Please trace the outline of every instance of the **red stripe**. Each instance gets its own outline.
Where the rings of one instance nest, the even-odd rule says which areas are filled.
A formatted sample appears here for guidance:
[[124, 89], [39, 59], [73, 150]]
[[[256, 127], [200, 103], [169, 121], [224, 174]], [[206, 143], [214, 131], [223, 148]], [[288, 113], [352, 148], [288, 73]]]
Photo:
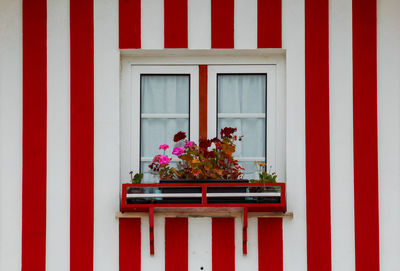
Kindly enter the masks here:
[[141, 0], [119, 0], [119, 45], [120, 49], [125, 49], [129, 48], [132, 49], [141, 48]]
[[47, 60], [46, 56], [47, 12], [46, 0], [24, 0], [23, 3], [23, 144], [22, 155], [23, 159], [22, 182], [22, 270], [45, 270], [46, 240], [46, 145], [47, 89]]
[[187, 4], [187, 0], [164, 0], [164, 48], [188, 48], [188, 15], [187, 11], [188, 7]]
[[211, 48], [234, 48], [234, 0], [211, 0]]
[[208, 79], [208, 66], [206, 65], [199, 65], [199, 137], [203, 139], [207, 139], [207, 109], [208, 95], [207, 91], [208, 87], [207, 85]]
[[188, 271], [188, 218], [165, 218], [165, 271]]
[[329, 127], [329, 0], [305, 0], [305, 72], [306, 76], [305, 81], [306, 109], [306, 194], [307, 200], [306, 204], [307, 210], [307, 255], [308, 271], [314, 271], [331, 270], [331, 231], [330, 208], [330, 150]]
[[258, 48], [282, 48], [282, 0], [258, 0], [257, 16], [257, 44]]
[[212, 271], [235, 271], [235, 251], [234, 218], [212, 218]]
[[354, 197], [355, 219], [355, 242], [356, 270], [364, 270], [375, 271], [379, 270], [379, 220], [378, 197], [378, 167], [377, 122], [377, 13], [376, 0], [353, 0], [353, 110], [354, 132]]
[[258, 256], [259, 271], [283, 271], [283, 251], [282, 218], [258, 218], [258, 248], [259, 258]]
[[119, 271], [141, 271], [141, 218], [124, 218], [119, 220]]
[[94, 55], [93, 46], [93, 0], [70, 0], [70, 61], [71, 71], [70, 75], [71, 79], [71, 151], [70, 202], [70, 262], [72, 271], [82, 270], [89, 271], [93, 269], [93, 206], [94, 160], [93, 156], [94, 148], [94, 74], [93, 59]]

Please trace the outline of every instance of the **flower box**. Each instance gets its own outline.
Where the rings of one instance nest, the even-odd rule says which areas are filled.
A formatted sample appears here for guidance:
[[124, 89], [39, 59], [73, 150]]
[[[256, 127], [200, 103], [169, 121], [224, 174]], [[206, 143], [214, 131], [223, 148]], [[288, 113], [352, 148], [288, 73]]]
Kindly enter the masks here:
[[[226, 184], [233, 183], [249, 183], [249, 180], [219, 180], [215, 179], [203, 180], [167, 180], [163, 179], [159, 181], [161, 184], [170, 183], [184, 184], [185, 183], [202, 183], [200, 184], [209, 183], [211, 184], [216, 183], [222, 183]], [[245, 193], [247, 189], [246, 187], [239, 187], [222, 186], [218, 187], [210, 187], [207, 189], [207, 193]], [[163, 193], [201, 193], [201, 187], [166, 187], [161, 189]], [[210, 203], [239, 203], [244, 201], [246, 199], [243, 197], [235, 197], [231, 198], [227, 197], [217, 197], [209, 200]], [[183, 200], [189, 203], [199, 203], [199, 199], [193, 199], [185, 198], [187, 199], [173, 198], [168, 198], [163, 200], [169, 203], [182, 203]]]

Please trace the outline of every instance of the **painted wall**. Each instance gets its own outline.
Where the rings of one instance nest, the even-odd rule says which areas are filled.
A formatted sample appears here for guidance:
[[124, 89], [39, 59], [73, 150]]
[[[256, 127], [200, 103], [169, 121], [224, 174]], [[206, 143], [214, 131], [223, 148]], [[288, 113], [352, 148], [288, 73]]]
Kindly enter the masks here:
[[[177, 9], [182, 16], [182, 6], [166, 0], [142, 0], [140, 9], [137, 0], [30, 0], [1, 0], [0, 5], [0, 270], [119, 270], [119, 222], [113, 217], [119, 206], [120, 160], [120, 48], [164, 49], [171, 46], [191, 49], [232, 48], [236, 49], [283, 48], [286, 54], [286, 174], [288, 211], [294, 211], [294, 220], [283, 219], [283, 262], [275, 266], [276, 270], [346, 270], [400, 270], [400, 213], [395, 210], [400, 204], [400, 62], [400, 2], [396, 0], [283, 0], [281, 4], [275, 0], [225, 0], [187, 0], [187, 28], [178, 25], [186, 16], [171, 17]], [[212, 250], [212, 222], [210, 218], [189, 218], [188, 223], [188, 270], [211, 270], [213, 265]], [[263, 251], [258, 251], [258, 224], [256, 218], [249, 221], [249, 251], [247, 257], [241, 254], [240, 219], [234, 219], [235, 270], [264, 270], [258, 261], [269, 256]], [[144, 218], [141, 225], [141, 270], [165, 270], [165, 221], [162, 216], [156, 218], [156, 254], [151, 258], [148, 253], [148, 220]], [[283, 13], [263, 16], [277, 7]], [[222, 32], [225, 38], [221, 40], [215, 35]]]

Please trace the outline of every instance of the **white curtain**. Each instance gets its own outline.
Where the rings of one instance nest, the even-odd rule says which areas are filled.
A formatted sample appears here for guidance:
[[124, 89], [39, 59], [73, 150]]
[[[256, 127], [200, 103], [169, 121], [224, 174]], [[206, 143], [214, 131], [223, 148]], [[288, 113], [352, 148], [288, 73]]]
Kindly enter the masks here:
[[[266, 150], [266, 124], [265, 119], [266, 115], [266, 81], [267, 79], [265, 74], [250, 75], [242, 74], [235, 75], [225, 74], [218, 74], [218, 114], [223, 113], [225, 117], [218, 116], [218, 130], [225, 127], [232, 127], [237, 128], [237, 134], [244, 136], [242, 141], [237, 143], [237, 149], [235, 155], [236, 158], [243, 158], [258, 157], [264, 159], [258, 162], [265, 162]], [[256, 178], [256, 168], [253, 161], [241, 162], [241, 164], [245, 169], [245, 178]], [[240, 115], [242, 114], [248, 114], [246, 118]], [[264, 118], [259, 116], [265, 116]]]
[[[143, 158], [152, 157], [157, 154], [162, 154], [163, 150], [158, 150], [159, 145], [167, 143], [170, 147], [167, 152], [171, 158], [172, 149], [176, 146], [173, 141], [173, 136], [179, 131], [185, 131], [189, 137], [189, 118], [183, 115], [185, 114], [189, 115], [190, 80], [188, 75], [142, 75], [141, 80], [141, 114], [150, 114], [141, 119], [141, 155], [142, 159], [141, 166], [141, 170], [144, 174], [144, 181], [153, 181], [158, 180], [158, 175], [152, 174], [148, 168], [149, 162], [143, 161]], [[163, 114], [181, 114], [185, 117], [175, 118], [163, 118]]]

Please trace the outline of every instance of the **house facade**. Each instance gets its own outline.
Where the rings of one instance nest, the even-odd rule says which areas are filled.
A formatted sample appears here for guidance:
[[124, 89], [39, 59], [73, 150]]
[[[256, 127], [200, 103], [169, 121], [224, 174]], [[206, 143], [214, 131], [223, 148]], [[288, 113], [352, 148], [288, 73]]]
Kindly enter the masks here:
[[[400, 1], [395, 0], [12, 0], [1, 0], [0, 5], [0, 271], [180, 270], [367, 271], [393, 271], [400, 270], [400, 143]], [[213, 138], [225, 126], [236, 127], [244, 139], [236, 153], [248, 179], [256, 175], [253, 161], [265, 161], [286, 186], [286, 208], [293, 216], [249, 215], [247, 231], [247, 253], [243, 254], [243, 220], [228, 210], [220, 216], [192, 214], [173, 217], [164, 212], [154, 214], [154, 254], [150, 253], [150, 221], [147, 213], [123, 218], [119, 215], [123, 183], [130, 182], [130, 171], [145, 173], [144, 182], [154, 182], [157, 178], [147, 169], [160, 144], [167, 143], [176, 131], [183, 130], [195, 142], [202, 138]]]

